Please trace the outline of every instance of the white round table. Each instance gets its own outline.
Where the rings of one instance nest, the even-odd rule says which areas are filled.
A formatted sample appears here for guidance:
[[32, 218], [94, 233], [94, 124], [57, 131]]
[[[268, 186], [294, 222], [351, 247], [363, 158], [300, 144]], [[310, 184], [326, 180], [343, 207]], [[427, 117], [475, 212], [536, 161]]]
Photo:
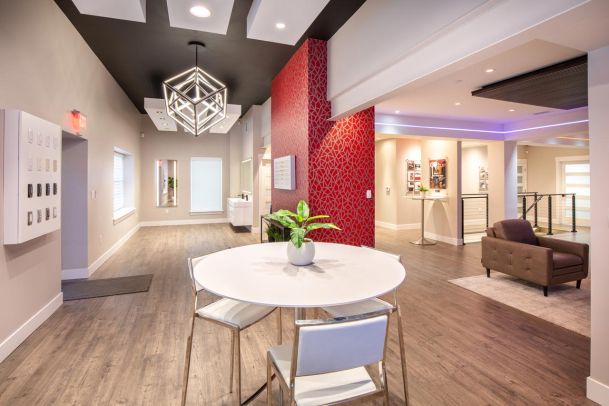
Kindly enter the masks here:
[[376, 250], [347, 245], [315, 242], [316, 253], [313, 265], [298, 267], [290, 264], [287, 259], [287, 242], [249, 245], [225, 250], [208, 255], [195, 266], [194, 275], [197, 282], [206, 290], [219, 296], [250, 303], [281, 307], [305, 308], [330, 306], [354, 303], [379, 296], [391, 291], [401, 284], [406, 274], [403, 265], [390, 256]]

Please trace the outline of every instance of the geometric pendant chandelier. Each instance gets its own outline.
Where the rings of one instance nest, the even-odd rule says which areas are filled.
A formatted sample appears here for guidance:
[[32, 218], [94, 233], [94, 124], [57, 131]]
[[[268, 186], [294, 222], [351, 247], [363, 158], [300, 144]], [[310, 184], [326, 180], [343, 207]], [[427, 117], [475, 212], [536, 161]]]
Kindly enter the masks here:
[[197, 136], [216, 124], [225, 119], [227, 103], [227, 89], [225, 85], [198, 67], [198, 46], [205, 46], [202, 42], [192, 41], [188, 45], [195, 45], [195, 66], [188, 70], [163, 82], [163, 89], [168, 115], [187, 131]]

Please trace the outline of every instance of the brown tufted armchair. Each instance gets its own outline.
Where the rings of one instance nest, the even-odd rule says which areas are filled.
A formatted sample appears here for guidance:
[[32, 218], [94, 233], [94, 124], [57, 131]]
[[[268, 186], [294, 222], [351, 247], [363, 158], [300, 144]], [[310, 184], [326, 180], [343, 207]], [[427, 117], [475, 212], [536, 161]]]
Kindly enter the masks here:
[[545, 296], [547, 296], [549, 286], [573, 281], [577, 281], [577, 289], [581, 287], [581, 280], [588, 276], [589, 248], [588, 244], [536, 236], [529, 222], [521, 219], [512, 219], [498, 222], [487, 229], [487, 237], [482, 237], [482, 265], [487, 269], [487, 277], [490, 277], [490, 271], [495, 270], [541, 285]]

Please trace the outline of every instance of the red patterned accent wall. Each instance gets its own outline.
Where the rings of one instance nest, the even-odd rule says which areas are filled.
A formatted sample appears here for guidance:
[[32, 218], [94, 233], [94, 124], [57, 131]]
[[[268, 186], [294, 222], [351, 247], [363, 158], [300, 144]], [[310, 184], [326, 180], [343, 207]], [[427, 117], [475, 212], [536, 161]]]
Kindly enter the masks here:
[[273, 210], [284, 208], [294, 209], [300, 199], [308, 200], [313, 213], [329, 214], [342, 231], [319, 231], [311, 236], [317, 241], [330, 241], [358, 245], [374, 246], [374, 199], [366, 199], [366, 191], [370, 190], [374, 197], [374, 109], [370, 108], [335, 122], [329, 121], [331, 107], [327, 99], [327, 49], [325, 41], [308, 39], [272, 82], [272, 158], [288, 155], [296, 155], [296, 175], [297, 187], [295, 191], [272, 190], [272, 200]]

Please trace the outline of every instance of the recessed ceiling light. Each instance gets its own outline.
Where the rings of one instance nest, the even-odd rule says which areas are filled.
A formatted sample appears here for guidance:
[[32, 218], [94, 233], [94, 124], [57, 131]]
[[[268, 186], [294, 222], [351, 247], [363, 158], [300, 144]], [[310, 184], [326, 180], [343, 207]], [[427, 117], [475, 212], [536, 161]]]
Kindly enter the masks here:
[[488, 68], [484, 71], [487, 73], [492, 73], [496, 70], [493, 68]]
[[516, 110], [512, 108], [512, 109], [507, 110], [510, 112], [515, 112]]
[[277, 22], [275, 25], [276, 28], [280, 30], [282, 30], [286, 28], [286, 24], [282, 22]]
[[400, 110], [395, 110], [395, 114], [399, 114], [400, 112]]
[[194, 6], [190, 8], [190, 12], [193, 16], [201, 18], [206, 18], [210, 16], [211, 14], [210, 10], [206, 7], [199, 5], [198, 6]]
[[458, 101], [453, 104], [456, 106], [461, 106], [461, 102], [458, 102]]

